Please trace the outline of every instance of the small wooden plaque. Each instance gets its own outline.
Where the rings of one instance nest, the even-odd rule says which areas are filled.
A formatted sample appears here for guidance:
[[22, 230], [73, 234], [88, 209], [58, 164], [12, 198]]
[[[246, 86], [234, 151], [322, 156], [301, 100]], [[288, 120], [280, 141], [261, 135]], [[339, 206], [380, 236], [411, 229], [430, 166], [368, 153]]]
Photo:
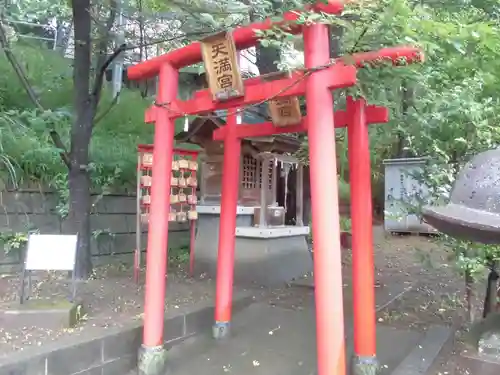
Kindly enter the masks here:
[[142, 156], [142, 164], [145, 166], [152, 166], [153, 162], [153, 154], [151, 153], [144, 153]]
[[141, 184], [146, 187], [151, 187], [152, 183], [152, 177], [148, 175], [145, 175], [141, 176]]
[[[287, 98], [281, 98], [270, 100], [268, 106], [269, 113], [275, 126], [290, 126], [299, 124], [302, 120], [302, 116], [300, 108], [299, 97], [289, 97]], [[263, 81], [271, 81], [290, 77], [292, 75], [288, 72], [279, 72], [262, 76]]]
[[224, 31], [208, 37], [200, 41], [202, 54], [207, 78], [208, 82], [214, 101], [225, 101], [239, 97], [244, 96], [244, 86], [240, 70], [239, 71], [237, 52], [232, 34]]
[[182, 160], [178, 160], [178, 164], [180, 169], [188, 169], [189, 167], [189, 161], [185, 159], [180, 159]]
[[178, 202], [181, 203], [185, 203], [187, 200], [187, 196], [184, 194], [182, 193], [178, 195]]
[[172, 171], [178, 171], [179, 169], [179, 162], [177, 160], [173, 160], [175, 161], [172, 161]]
[[191, 177], [187, 178], [187, 185], [191, 187], [196, 187], [197, 185], [197, 179], [194, 177]]
[[198, 212], [194, 210], [192, 210], [188, 212], [188, 219], [191, 220], [197, 220], [198, 218]]
[[175, 212], [169, 212], [168, 219], [170, 222], [174, 222], [177, 221], [177, 213]]
[[190, 205], [196, 205], [197, 203], [197, 196], [195, 195], [188, 195], [187, 200]]
[[187, 216], [186, 212], [177, 212], [177, 221], [179, 222], [183, 222], [187, 221]]
[[298, 97], [291, 97], [287, 98], [269, 101], [269, 110], [272, 121], [276, 126], [282, 127], [286, 126], [297, 125], [301, 123], [302, 117], [300, 109], [300, 105]]
[[171, 177], [171, 187], [175, 187], [179, 185], [179, 179], [175, 177]]
[[142, 203], [146, 205], [152, 204], [151, 203], [151, 197], [148, 193], [148, 195], [144, 195], [142, 198]]
[[175, 194], [171, 194], [170, 197], [170, 202], [171, 204], [175, 204], [179, 202], [179, 195]]
[[140, 215], [140, 219], [141, 223], [145, 224], [149, 223], [149, 213], [144, 213]]
[[193, 171], [197, 171], [198, 169], [198, 165], [197, 161], [189, 161], [189, 169]]
[[186, 179], [184, 177], [180, 177], [178, 180], [178, 186], [181, 187], [186, 187], [187, 185]]

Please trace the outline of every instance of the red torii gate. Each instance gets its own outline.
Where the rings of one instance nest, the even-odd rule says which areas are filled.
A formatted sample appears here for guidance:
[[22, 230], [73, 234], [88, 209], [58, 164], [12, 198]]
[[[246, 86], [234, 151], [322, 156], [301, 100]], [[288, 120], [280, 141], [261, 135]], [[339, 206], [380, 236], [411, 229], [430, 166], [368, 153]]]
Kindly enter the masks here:
[[[334, 114], [331, 90], [351, 86], [356, 83], [356, 69], [373, 60], [387, 60], [395, 63], [402, 58], [408, 63], [423, 60], [420, 51], [413, 47], [390, 48], [353, 56], [353, 64], [349, 65], [339, 58], [333, 65], [329, 58], [328, 26], [321, 24], [291, 27], [291, 31], [296, 34], [303, 32], [306, 71], [293, 73], [289, 78], [266, 82], [257, 77], [245, 81], [245, 96], [222, 103], [214, 102], [209, 90], [200, 90], [191, 100], [183, 101], [177, 99], [178, 69], [202, 61], [200, 42], [196, 43], [134, 66], [127, 71], [131, 80], [145, 79], [160, 75], [156, 105], [148, 110], [146, 116], [148, 122], [155, 122], [152, 199], [148, 239], [144, 331], [139, 360], [139, 372], [148, 375], [161, 374], [165, 358], [163, 341], [164, 306], [168, 232], [168, 213], [172, 156], [174, 141], [174, 120], [185, 115], [211, 112], [217, 109], [229, 109], [226, 126], [214, 132], [214, 138], [223, 140], [225, 149], [218, 255], [216, 301], [214, 336], [219, 339], [228, 335], [230, 326], [233, 280], [236, 210], [238, 189], [239, 159], [242, 137], [266, 135], [296, 131], [307, 131], [309, 142], [314, 251], [314, 269], [316, 304], [318, 375], [345, 375], [345, 353], [339, 222], [334, 127], [347, 125], [352, 197], [353, 252], [355, 347], [353, 373], [369, 369], [374, 373], [377, 367], [376, 350], [374, 281], [371, 198], [371, 174], [367, 123], [387, 122], [387, 110], [367, 105], [364, 100], [348, 98], [346, 111]], [[269, 123], [251, 126], [238, 125], [238, 115], [246, 106], [267, 100], [265, 99], [305, 95], [308, 109], [307, 118], [298, 126], [278, 128]], [[274, 25], [270, 19], [266, 21], [235, 29], [233, 37], [238, 48], [247, 48], [259, 43], [255, 31], [268, 29]], [[332, 14], [340, 13], [343, 8], [342, 0], [336, 0], [316, 5], [309, 9]], [[295, 21], [298, 16], [298, 12], [287, 12], [283, 17], [285, 21]]]

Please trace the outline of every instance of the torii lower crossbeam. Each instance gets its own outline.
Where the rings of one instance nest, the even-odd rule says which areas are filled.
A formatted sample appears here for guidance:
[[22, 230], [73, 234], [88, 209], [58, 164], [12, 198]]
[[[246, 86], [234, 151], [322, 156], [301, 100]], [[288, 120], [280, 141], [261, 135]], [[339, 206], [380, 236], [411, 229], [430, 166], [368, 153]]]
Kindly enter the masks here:
[[[308, 121], [306, 116], [300, 124], [288, 126], [278, 127], [271, 122], [267, 122], [256, 124], [243, 124], [238, 126], [235, 131], [236, 137], [241, 138], [264, 137], [278, 134], [291, 133], [300, 133], [308, 130]], [[378, 124], [388, 122], [389, 118], [389, 112], [387, 108], [371, 105], [366, 107], [366, 120], [367, 124]], [[334, 124], [335, 128], [342, 128], [348, 125], [350, 118], [350, 114], [345, 111], [335, 111], [334, 116]], [[227, 132], [227, 127], [223, 127], [213, 131], [213, 139], [221, 141], [225, 139]]]

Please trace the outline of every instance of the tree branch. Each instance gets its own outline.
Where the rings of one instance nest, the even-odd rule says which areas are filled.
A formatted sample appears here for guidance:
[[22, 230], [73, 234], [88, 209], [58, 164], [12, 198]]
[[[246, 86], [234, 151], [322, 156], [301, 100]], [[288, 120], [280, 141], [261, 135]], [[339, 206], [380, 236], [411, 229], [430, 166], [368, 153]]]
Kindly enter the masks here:
[[92, 93], [92, 96], [96, 97], [100, 97], [100, 92], [102, 88], [102, 84], [104, 80], [105, 73], [107, 69], [111, 64], [120, 54], [128, 49], [126, 44], [123, 44], [119, 47], [109, 56], [106, 59], [99, 68], [98, 72], [97, 72]]
[[93, 124], [94, 126], [98, 123], [111, 112], [111, 111], [118, 102], [118, 100], [120, 95], [119, 91], [118, 94], [114, 97], [112, 101], [109, 105], [108, 108], [98, 115], [96, 114]]
[[[123, 44], [116, 49], [104, 62], [97, 73], [93, 91], [92, 95], [95, 96], [99, 95], [99, 92], [94, 91], [101, 87], [104, 80], [105, 73], [107, 69], [116, 58], [123, 52], [134, 49], [166, 42], [172, 41], [190, 36], [198, 36], [211, 34], [213, 32], [196, 32], [174, 37], [167, 39], [158, 40], [143, 44], [137, 45], [129, 45]], [[118, 99], [118, 95], [112, 101], [107, 109], [97, 116], [97, 111], [94, 121], [94, 125], [101, 121], [111, 110], [117, 103]], [[100, 80], [101, 84], [99, 87], [95, 84], [99, 82]]]
[[[99, 102], [103, 84], [106, 69], [111, 63], [122, 51], [119, 47], [110, 57], [107, 57], [108, 44], [110, 40], [110, 33], [115, 21], [117, 12], [116, 9], [117, 5], [116, 0], [110, 0], [110, 10], [107, 19], [104, 33], [106, 33], [97, 45], [98, 57], [96, 66], [97, 66], [98, 71], [94, 80], [93, 88], [91, 94], [92, 105], [94, 109], [96, 109]], [[94, 117], [95, 115], [95, 110], [94, 111]]]
[[[22, 67], [17, 60], [11, 49], [5, 32], [3, 19], [0, 19], [0, 46], [3, 50], [6, 57], [11, 66], [33, 104], [41, 111], [45, 110], [40, 102], [29, 81]], [[70, 164], [70, 161], [67, 150], [58, 132], [53, 128], [49, 129], [49, 134], [55, 146], [58, 148], [60, 156], [65, 165], [69, 168]]]

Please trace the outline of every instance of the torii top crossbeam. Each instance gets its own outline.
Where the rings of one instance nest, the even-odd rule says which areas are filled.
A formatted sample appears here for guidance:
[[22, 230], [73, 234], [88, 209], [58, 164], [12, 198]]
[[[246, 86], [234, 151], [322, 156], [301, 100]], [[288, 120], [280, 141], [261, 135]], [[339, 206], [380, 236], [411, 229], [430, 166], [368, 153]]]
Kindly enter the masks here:
[[[272, 97], [279, 98], [304, 95], [306, 82], [303, 78], [308, 73], [304, 71], [294, 71], [290, 77], [264, 83], [261, 76], [244, 80], [245, 92], [244, 97], [222, 103], [213, 102], [210, 90], [199, 90], [192, 99], [186, 101], [174, 100], [169, 103], [169, 117], [173, 118], [206, 112], [211, 112], [217, 109], [225, 109], [255, 104]], [[405, 59], [407, 63], [422, 61], [423, 56], [418, 48], [404, 46], [402, 47], [384, 48], [380, 50], [355, 54], [346, 59], [340, 58], [324, 68], [323, 79], [328, 80], [331, 90], [354, 85], [356, 81], [356, 69], [379, 60], [384, 60], [395, 64], [401, 59]], [[158, 75], [162, 66], [167, 64], [176, 70], [202, 61], [201, 42], [194, 42], [186, 46], [149, 60], [137, 64], [128, 69], [128, 77], [132, 80], [144, 80]], [[275, 26], [286, 24], [288, 31], [294, 34], [300, 34], [304, 30], [302, 25], [293, 24], [300, 15], [300, 11], [291, 11], [284, 13], [282, 22], [274, 22], [268, 19], [262, 22], [236, 28], [231, 35], [238, 49], [244, 49], [256, 45], [258, 41], [256, 30], [267, 30]], [[344, 7], [344, 0], [329, 0], [327, 4], [322, 2], [310, 7], [306, 10], [331, 14], [341, 13]], [[148, 112], [148, 118], [154, 122], [155, 105]]]
[[[188, 45], [147, 61], [138, 64], [130, 68], [127, 73], [130, 80], [144, 80], [158, 75], [160, 68], [164, 63], [168, 63], [178, 69], [201, 62], [202, 60], [201, 44], [198, 42], [194, 42]], [[259, 23], [255, 23], [242, 27], [237, 27], [234, 31], [233, 36], [237, 49], [245, 49], [256, 45], [259, 41], [255, 30], [267, 30], [279, 24], [269, 19]], [[344, 1], [340, 0], [329, 0], [328, 3], [319, 3], [313, 6], [309, 7], [309, 10], [331, 14], [337, 14], [343, 11], [344, 5]], [[292, 11], [284, 13], [282, 23], [289, 23], [297, 20], [301, 11]], [[300, 34], [302, 30], [300, 27], [291, 27], [290, 32], [294, 34]]]

